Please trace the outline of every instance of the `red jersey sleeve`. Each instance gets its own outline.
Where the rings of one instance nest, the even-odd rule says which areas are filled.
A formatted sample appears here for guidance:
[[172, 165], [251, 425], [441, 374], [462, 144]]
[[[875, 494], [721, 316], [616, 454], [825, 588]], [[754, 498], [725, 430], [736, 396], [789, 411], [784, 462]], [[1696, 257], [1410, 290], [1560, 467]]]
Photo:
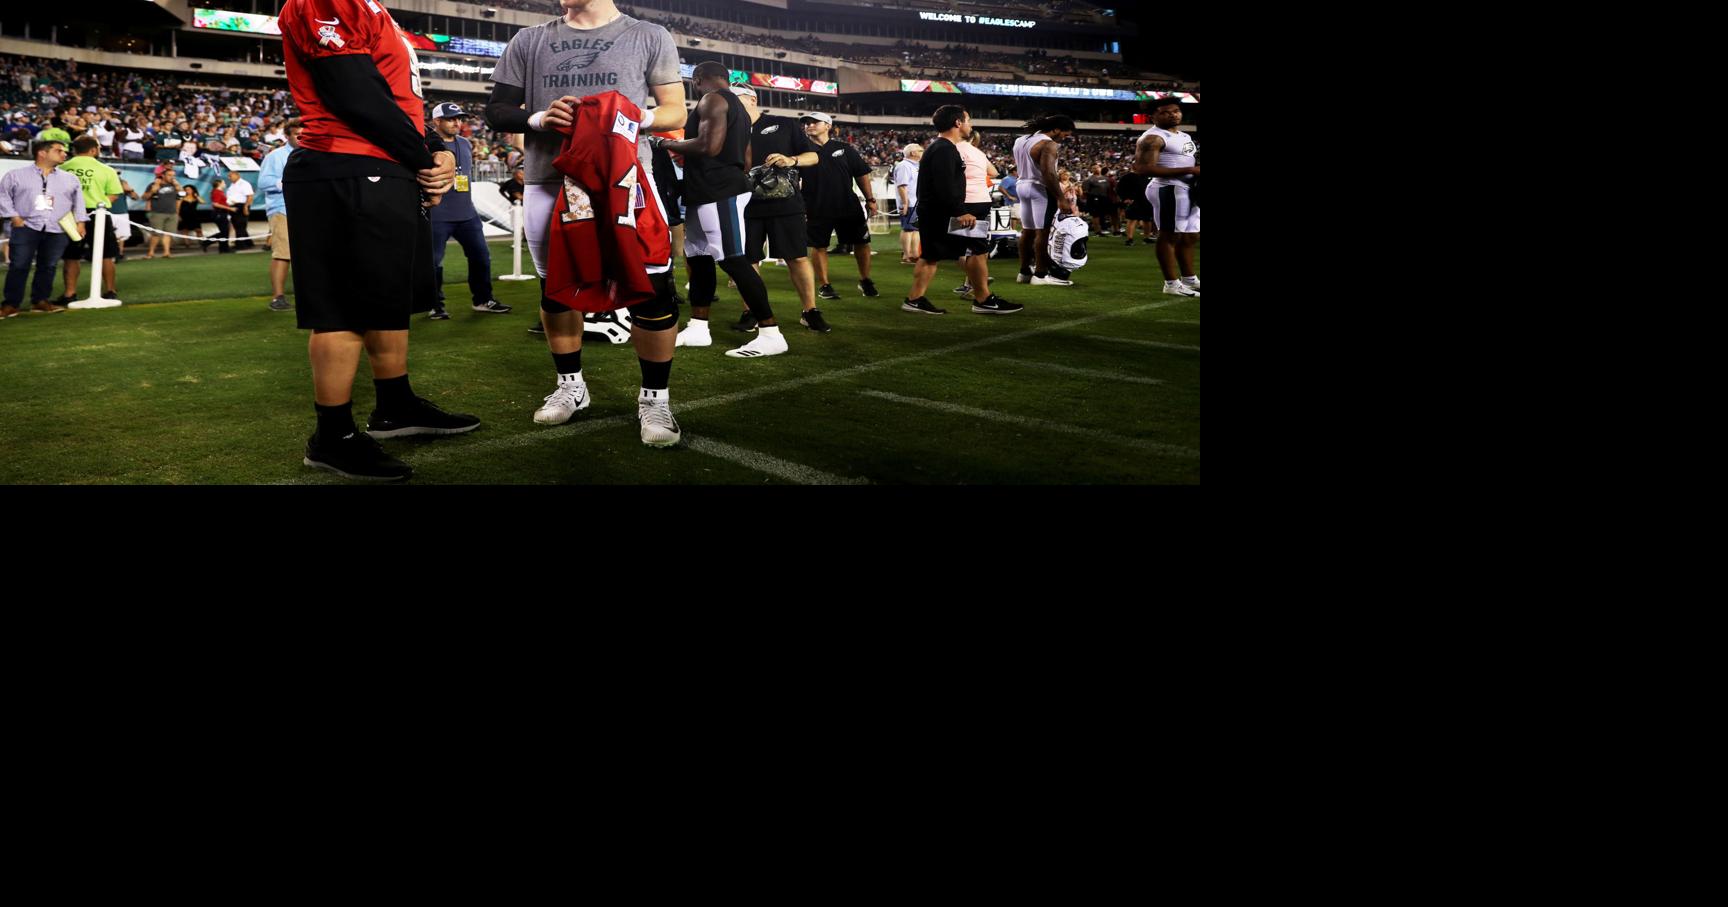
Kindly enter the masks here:
[[381, 32], [382, 9], [376, 4], [361, 0], [292, 0], [288, 6], [295, 8], [292, 15], [285, 6], [281, 21], [283, 40], [292, 41], [302, 58], [309, 59], [348, 54], [371, 54]]

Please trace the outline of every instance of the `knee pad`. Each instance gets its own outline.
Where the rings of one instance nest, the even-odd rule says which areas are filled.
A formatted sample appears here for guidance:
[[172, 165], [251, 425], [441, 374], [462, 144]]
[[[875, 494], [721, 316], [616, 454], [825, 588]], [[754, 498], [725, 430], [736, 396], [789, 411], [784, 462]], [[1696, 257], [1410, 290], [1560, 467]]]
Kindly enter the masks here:
[[657, 292], [656, 299], [628, 307], [633, 327], [648, 331], [662, 331], [676, 329], [678, 322], [678, 307], [672, 293], [670, 274], [648, 275]]

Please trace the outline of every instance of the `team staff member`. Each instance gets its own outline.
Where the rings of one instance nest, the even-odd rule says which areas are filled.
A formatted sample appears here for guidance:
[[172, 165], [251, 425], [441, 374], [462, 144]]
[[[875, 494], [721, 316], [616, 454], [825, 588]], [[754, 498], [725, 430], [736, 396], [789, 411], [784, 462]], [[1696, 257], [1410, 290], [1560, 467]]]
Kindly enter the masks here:
[[99, 144], [95, 136], [81, 135], [72, 142], [74, 156], [61, 166], [61, 170], [72, 173], [80, 181], [85, 211], [91, 222], [91, 229], [85, 230], [83, 237], [67, 246], [64, 261], [64, 280], [65, 296], [59, 301], [62, 306], [77, 301], [82, 261], [92, 261], [94, 253], [94, 225], [97, 208], [110, 208], [110, 215], [106, 220], [101, 271], [104, 290], [100, 295], [107, 300], [117, 298], [115, 287], [116, 261], [120, 254], [120, 243], [114, 224], [113, 205], [124, 191], [117, 172], [97, 159]]
[[[840, 299], [829, 280], [827, 243], [831, 235], [837, 235], [840, 243], [851, 244], [860, 275], [859, 288], [865, 297], [881, 296], [871, 279], [871, 251], [866, 213], [873, 217], [879, 209], [869, 181], [871, 168], [851, 144], [831, 138], [832, 119], [827, 113], [813, 112], [801, 117], [805, 132], [817, 149], [818, 164], [804, 171], [803, 189], [808, 215], [807, 241], [822, 299]], [[866, 209], [862, 213], [852, 187], [855, 182], [866, 198]]]
[[[279, 17], [288, 81], [304, 126], [300, 146], [289, 158], [282, 179], [292, 247], [298, 326], [311, 331], [309, 350], [318, 427], [307, 445], [303, 463], [354, 478], [385, 480], [408, 479], [413, 469], [383, 451], [373, 438], [463, 433], [480, 427], [476, 416], [450, 414], [413, 393], [407, 372], [408, 331], [411, 312], [428, 310], [435, 299], [428, 222], [423, 205], [435, 204], [454, 184], [454, 155], [428, 151], [422, 127], [422, 104], [416, 56], [380, 0], [286, 0]], [[364, 434], [356, 430], [352, 417], [352, 386], [362, 351], [367, 354], [376, 387], [376, 405]]]

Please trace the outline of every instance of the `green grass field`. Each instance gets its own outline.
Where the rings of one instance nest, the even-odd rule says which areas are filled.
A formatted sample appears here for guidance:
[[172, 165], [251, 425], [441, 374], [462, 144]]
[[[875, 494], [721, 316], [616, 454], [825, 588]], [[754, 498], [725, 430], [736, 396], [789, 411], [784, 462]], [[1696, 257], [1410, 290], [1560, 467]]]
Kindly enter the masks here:
[[[1200, 306], [1198, 300], [1164, 296], [1152, 248], [1095, 236], [1090, 261], [1071, 288], [1016, 285], [1014, 260], [992, 261], [996, 291], [1027, 309], [1013, 316], [977, 316], [950, 290], [961, 282], [956, 265], [945, 265], [928, 296], [950, 313], [938, 318], [899, 311], [911, 277], [893, 233], [875, 238], [874, 277], [884, 296], [866, 300], [857, 292], [855, 263], [835, 257], [830, 275], [843, 300], [820, 302], [834, 332], [819, 336], [796, 325], [798, 304], [784, 268], [762, 269], [792, 352], [763, 360], [735, 360], [722, 354], [752, 337], [726, 329], [739, 310], [736, 293], [722, 288], [711, 348], [677, 351], [671, 397], [686, 441], [670, 451], [642, 447], [633, 419], [639, 371], [631, 347], [586, 343], [583, 364], [595, 403], [569, 424], [550, 428], [533, 424], [531, 414], [556, 383], [543, 339], [525, 332], [536, 316], [537, 283], [495, 281], [495, 296], [517, 309], [505, 316], [475, 314], [468, 309], [461, 249], [449, 246], [445, 276], [452, 320], [412, 323], [410, 372], [416, 391], [447, 409], [481, 416], [483, 428], [455, 438], [383, 442], [417, 471], [410, 484], [1198, 484], [1200, 479]], [[347, 480], [300, 465], [301, 451], [314, 425], [305, 338], [291, 314], [268, 311], [267, 254], [178, 253], [173, 260], [142, 261], [140, 249], [119, 266], [120, 308], [0, 319], [0, 484], [345, 484]], [[362, 428], [375, 394], [363, 364], [353, 410]], [[493, 244], [494, 274], [509, 273], [510, 247]]]

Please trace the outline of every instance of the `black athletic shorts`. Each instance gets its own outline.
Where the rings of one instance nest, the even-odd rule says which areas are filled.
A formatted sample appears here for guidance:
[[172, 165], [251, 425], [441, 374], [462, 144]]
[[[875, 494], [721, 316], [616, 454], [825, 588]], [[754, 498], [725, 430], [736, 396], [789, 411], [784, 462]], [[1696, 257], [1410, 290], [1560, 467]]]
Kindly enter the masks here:
[[867, 222], [861, 214], [855, 218], [823, 218], [812, 216], [807, 220], [807, 239], [809, 248], [827, 248], [830, 236], [837, 234], [840, 243], [861, 244], [868, 244], [870, 239]]
[[[69, 242], [61, 260], [93, 261], [94, 249], [93, 239], [96, 217], [95, 210], [91, 209], [87, 212], [90, 219], [82, 223], [83, 239], [75, 242]], [[118, 257], [120, 245], [113, 227], [113, 218], [118, 215], [111, 214], [106, 220], [103, 260], [112, 260]]]
[[[930, 262], [956, 260], [966, 255], [983, 254], [989, 252], [990, 242], [988, 236], [980, 238], [957, 236], [946, 232], [948, 217], [942, 217], [938, 225], [936, 217], [925, 220], [920, 231], [920, 259]], [[964, 204], [964, 212], [971, 214], [988, 229], [990, 224], [991, 206], [989, 202]]]
[[[803, 213], [761, 218], [746, 218], [745, 259], [751, 262], [759, 262], [767, 258], [777, 258], [789, 261], [808, 256], [806, 223]], [[768, 246], [764, 255], [764, 241]]]
[[358, 176], [283, 183], [284, 201], [295, 215], [288, 220], [298, 327], [318, 331], [407, 330], [411, 315], [435, 306], [437, 290], [432, 266], [430, 221], [422, 214], [416, 181], [392, 176], [375, 177]]

